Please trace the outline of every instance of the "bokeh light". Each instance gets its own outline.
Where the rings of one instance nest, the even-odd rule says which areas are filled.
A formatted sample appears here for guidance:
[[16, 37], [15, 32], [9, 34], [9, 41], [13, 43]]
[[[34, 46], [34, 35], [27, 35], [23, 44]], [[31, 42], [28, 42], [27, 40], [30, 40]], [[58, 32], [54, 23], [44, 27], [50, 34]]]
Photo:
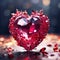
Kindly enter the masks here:
[[43, 5], [45, 6], [49, 6], [50, 4], [50, 0], [42, 0]]
[[29, 3], [25, 3], [24, 6], [25, 9], [27, 9], [31, 8], [31, 4]]
[[8, 9], [4, 11], [4, 15], [7, 16], [11, 15], [10, 14], [10, 9], [9, 11]]
[[30, 1], [34, 4], [37, 4], [41, 1], [39, 0], [32, 0]]
[[58, 5], [58, 8], [60, 8], [60, 2]]

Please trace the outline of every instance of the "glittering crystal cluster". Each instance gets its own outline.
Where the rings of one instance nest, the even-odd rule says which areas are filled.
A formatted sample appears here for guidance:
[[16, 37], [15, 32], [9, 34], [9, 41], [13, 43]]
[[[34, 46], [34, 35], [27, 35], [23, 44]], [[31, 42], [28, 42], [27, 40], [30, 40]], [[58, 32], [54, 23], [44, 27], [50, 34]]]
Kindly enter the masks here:
[[25, 11], [24, 12], [16, 10], [16, 13], [12, 13], [12, 16], [9, 23], [9, 30], [13, 37], [14, 37], [18, 44], [19, 45], [23, 47], [27, 50], [31, 50], [37, 46], [38, 44], [42, 42], [48, 31], [49, 25], [49, 20], [47, 16], [43, 14], [43, 12], [41, 9], [38, 13], [38, 11], [32, 11], [31, 15], [27, 15], [29, 14]]

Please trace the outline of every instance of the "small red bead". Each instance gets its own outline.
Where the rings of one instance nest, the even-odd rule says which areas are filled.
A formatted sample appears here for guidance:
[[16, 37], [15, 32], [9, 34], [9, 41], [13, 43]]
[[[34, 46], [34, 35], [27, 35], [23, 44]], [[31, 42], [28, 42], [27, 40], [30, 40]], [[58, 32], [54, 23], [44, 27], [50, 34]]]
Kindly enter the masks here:
[[49, 47], [52, 47], [52, 45], [50, 44], [46, 45]]

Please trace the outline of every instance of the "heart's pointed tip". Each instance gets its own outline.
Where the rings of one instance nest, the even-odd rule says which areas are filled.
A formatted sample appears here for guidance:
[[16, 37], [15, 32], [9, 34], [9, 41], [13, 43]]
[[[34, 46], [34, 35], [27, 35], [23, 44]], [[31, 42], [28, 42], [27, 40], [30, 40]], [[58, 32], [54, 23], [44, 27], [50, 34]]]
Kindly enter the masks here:
[[35, 48], [25, 47], [27, 48], [23, 47], [28, 51], [31, 51], [33, 49]]

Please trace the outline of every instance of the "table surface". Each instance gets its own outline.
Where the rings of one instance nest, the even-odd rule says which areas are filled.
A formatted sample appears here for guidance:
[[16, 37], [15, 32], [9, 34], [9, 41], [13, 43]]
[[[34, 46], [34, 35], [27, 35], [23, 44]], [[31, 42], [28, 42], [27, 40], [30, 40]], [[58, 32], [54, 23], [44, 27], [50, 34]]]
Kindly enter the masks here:
[[0, 55], [0, 60], [60, 60], [60, 56], [59, 58], [52, 57], [50, 58], [46, 57], [43, 57], [41, 53], [37, 52], [16, 52], [16, 53], [5, 55]]
[[0, 60], [41, 60], [41, 56], [40, 58], [41, 55], [37, 52], [16, 52], [18, 53], [14, 53], [6, 56], [2, 55], [0, 56]]

